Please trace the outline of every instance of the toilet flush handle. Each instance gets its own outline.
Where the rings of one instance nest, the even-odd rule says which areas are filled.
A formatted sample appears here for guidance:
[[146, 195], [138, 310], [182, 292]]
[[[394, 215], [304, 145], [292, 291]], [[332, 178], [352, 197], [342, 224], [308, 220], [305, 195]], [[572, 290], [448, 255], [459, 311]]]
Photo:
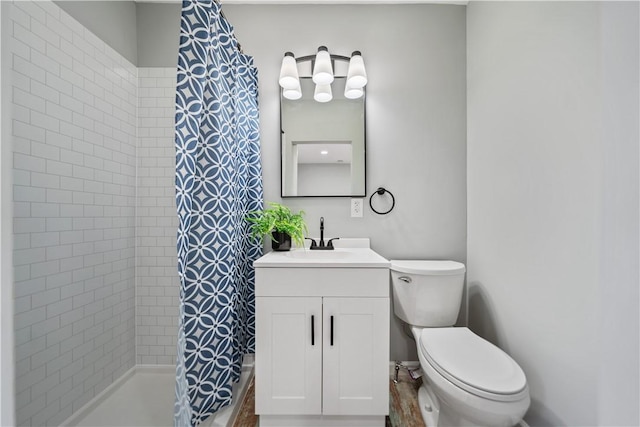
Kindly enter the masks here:
[[406, 283], [411, 283], [412, 281], [411, 277], [405, 276], [402, 276], [398, 277], [398, 279]]

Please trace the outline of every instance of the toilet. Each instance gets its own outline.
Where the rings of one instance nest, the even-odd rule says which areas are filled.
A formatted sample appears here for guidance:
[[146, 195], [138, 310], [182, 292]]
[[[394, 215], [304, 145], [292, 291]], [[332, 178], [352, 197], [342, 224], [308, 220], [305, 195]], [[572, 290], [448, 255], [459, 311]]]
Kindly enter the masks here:
[[410, 328], [416, 343], [420, 365], [423, 372], [423, 383], [418, 392], [419, 405], [426, 425], [430, 427], [476, 426], [509, 427], [519, 424], [527, 425], [522, 419], [530, 404], [529, 390], [524, 372], [512, 358], [499, 348], [475, 334], [466, 327], [454, 327], [461, 305], [465, 270], [464, 264], [452, 261], [406, 260], [391, 260], [391, 277], [395, 315], [405, 322]]

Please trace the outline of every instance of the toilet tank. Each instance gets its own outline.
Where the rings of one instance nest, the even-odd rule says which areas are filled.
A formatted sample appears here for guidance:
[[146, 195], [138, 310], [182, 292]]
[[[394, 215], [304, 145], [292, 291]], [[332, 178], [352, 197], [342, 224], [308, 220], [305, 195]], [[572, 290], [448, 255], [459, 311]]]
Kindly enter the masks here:
[[465, 266], [461, 263], [453, 261], [418, 260], [391, 260], [391, 276], [393, 295], [393, 303], [395, 315], [410, 325], [422, 327], [445, 327], [454, 325], [457, 319], [460, 308], [464, 282]]

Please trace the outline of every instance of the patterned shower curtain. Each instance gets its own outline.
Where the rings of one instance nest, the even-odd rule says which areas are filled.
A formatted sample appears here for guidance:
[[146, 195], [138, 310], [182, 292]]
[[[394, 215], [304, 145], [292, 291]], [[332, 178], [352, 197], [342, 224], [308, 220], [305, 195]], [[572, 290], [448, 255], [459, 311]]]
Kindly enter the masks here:
[[254, 271], [251, 263], [262, 254], [262, 244], [250, 239], [245, 214], [263, 207], [257, 96], [257, 71], [250, 56], [240, 53], [233, 29], [221, 13], [219, 4], [211, 0], [183, 0], [177, 77], [176, 112], [176, 198], [179, 221], [177, 241], [179, 274], [181, 286], [176, 387], [175, 426], [195, 426], [216, 411], [232, 402], [232, 384], [239, 379], [243, 354], [254, 353]]

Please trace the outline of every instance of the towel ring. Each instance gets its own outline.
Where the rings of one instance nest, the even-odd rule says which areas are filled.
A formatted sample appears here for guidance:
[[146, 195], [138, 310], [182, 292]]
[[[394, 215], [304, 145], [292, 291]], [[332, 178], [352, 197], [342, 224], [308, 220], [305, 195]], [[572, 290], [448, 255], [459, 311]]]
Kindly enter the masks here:
[[[371, 210], [377, 214], [381, 215], [385, 215], [391, 212], [395, 206], [395, 198], [393, 194], [389, 191], [382, 187], [380, 187], [370, 196], [369, 201], [369, 203]], [[392, 205], [391, 206], [387, 211], [383, 212], [381, 212], [377, 210], [373, 207], [372, 200], [374, 195], [385, 195], [383, 194], [388, 193], [391, 197], [392, 201]]]

